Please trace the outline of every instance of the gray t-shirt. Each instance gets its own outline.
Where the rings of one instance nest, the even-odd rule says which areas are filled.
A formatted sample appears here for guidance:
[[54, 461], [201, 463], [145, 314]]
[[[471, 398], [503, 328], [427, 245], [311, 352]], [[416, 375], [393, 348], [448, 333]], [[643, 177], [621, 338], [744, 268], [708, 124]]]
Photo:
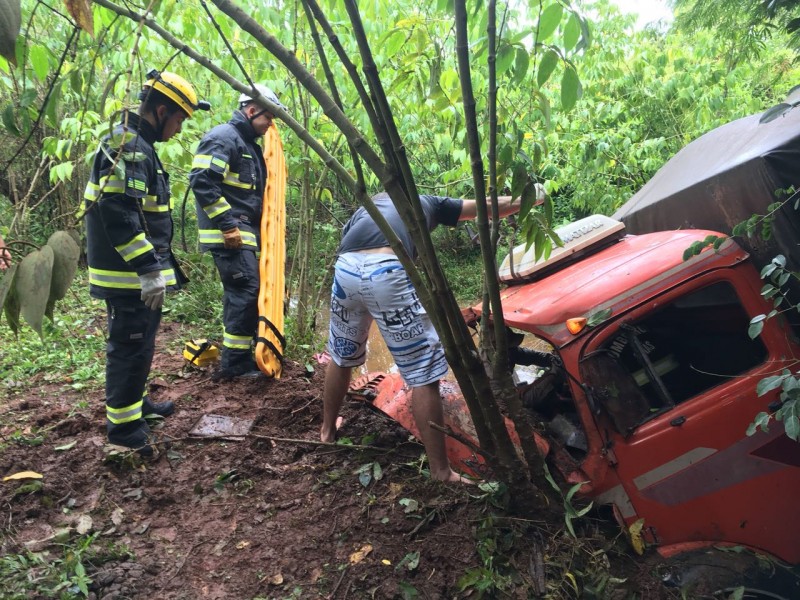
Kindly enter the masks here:
[[[388, 242], [364, 207], [359, 207], [348, 222], [344, 226], [338, 254], [388, 246]], [[448, 197], [421, 195], [420, 200], [430, 232], [438, 225], [455, 226], [459, 220], [463, 205], [463, 200]], [[372, 197], [376, 206], [392, 228], [411, 257], [416, 257], [416, 250], [409, 234], [388, 194], [383, 192]]]

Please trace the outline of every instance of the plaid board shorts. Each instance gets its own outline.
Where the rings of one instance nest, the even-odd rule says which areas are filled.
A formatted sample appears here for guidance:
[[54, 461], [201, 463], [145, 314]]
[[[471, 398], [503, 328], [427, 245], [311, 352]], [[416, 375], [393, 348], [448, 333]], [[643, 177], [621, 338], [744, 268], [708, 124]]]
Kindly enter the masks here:
[[366, 345], [371, 322], [375, 321], [398, 367], [400, 374], [411, 388], [436, 382], [447, 373], [448, 366], [440, 340], [403, 266], [394, 255], [387, 254], [350, 252], [340, 255], [336, 263], [331, 297], [330, 330], [327, 349], [335, 363], [342, 367], [359, 367], [366, 361]]

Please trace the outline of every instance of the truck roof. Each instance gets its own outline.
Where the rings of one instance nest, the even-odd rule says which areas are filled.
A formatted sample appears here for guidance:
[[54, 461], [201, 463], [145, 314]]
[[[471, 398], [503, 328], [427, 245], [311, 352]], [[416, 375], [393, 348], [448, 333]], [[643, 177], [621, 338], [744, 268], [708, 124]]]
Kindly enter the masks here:
[[[577, 338], [566, 329], [567, 318], [588, 317], [601, 310], [611, 309], [613, 315], [618, 315], [652, 296], [700, 274], [715, 269], [730, 266], [746, 259], [749, 255], [730, 239], [726, 240], [716, 252], [711, 247], [687, 260], [683, 259], [684, 252], [692, 243], [703, 240], [710, 235], [722, 235], [715, 232], [703, 230], [680, 230], [668, 232], [659, 232], [637, 236], [629, 235], [612, 245], [571, 264], [540, 280], [507, 288], [501, 294], [506, 325], [529, 331], [544, 338], [557, 347], [562, 347]], [[480, 314], [480, 305], [472, 309]]]
[[[764, 236], [757, 227], [752, 238], [745, 236], [736, 240], [750, 253], [757, 266], [767, 265], [776, 254], [783, 254], [788, 260], [789, 268], [796, 270], [800, 267], [800, 247], [797, 243], [800, 232], [792, 191], [800, 186], [800, 108], [793, 108], [774, 120], [762, 122], [761, 115], [753, 115], [730, 122], [707, 133], [688, 144], [658, 170], [650, 180], [614, 214], [613, 218], [624, 222], [629, 233], [637, 234], [676, 229], [710, 229], [730, 234], [735, 226], [756, 214], [771, 214], [772, 236]], [[771, 204], [790, 199], [782, 209], [775, 211]]]

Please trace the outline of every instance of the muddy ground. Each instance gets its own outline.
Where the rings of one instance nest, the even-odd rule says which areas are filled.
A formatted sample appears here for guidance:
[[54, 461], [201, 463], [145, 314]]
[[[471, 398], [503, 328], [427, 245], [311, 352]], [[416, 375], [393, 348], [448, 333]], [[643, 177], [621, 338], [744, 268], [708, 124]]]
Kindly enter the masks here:
[[[151, 394], [156, 401], [174, 400], [177, 410], [157, 432], [175, 439], [156, 459], [142, 462], [110, 453], [104, 436], [103, 390], [77, 393], [52, 374], [17, 386], [0, 405], [1, 440], [0, 477], [29, 470], [43, 474], [42, 489], [21, 492], [18, 480], [0, 484], [0, 552], [8, 557], [30, 549], [57, 558], [64, 554], [57, 542], [76, 543], [80, 533], [98, 535], [83, 561], [92, 580], [89, 597], [98, 599], [409, 598], [533, 598], [543, 582], [548, 598], [667, 598], [652, 562], [633, 556], [613, 525], [597, 516], [578, 521], [579, 542], [567, 536], [562, 522], [508, 522], [479, 488], [430, 482], [420, 458], [423, 448], [400, 427], [362, 402], [345, 403], [342, 437], [374, 448], [365, 450], [316, 444], [321, 417], [322, 367], [309, 374], [301, 365], [289, 363], [282, 379], [257, 382], [212, 383], [207, 371], [187, 369], [176, 345], [177, 327], [166, 323], [159, 337]], [[250, 435], [239, 441], [195, 439], [188, 433], [204, 413], [254, 420]], [[492, 591], [494, 582], [504, 582], [506, 592]], [[537, 561], [544, 564], [544, 577], [537, 575]]]

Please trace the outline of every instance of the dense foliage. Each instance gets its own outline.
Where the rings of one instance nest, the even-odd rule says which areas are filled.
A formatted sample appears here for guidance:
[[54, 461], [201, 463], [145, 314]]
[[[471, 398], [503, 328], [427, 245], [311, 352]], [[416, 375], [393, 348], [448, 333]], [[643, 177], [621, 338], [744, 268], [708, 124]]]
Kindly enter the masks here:
[[[732, 60], [730, 39], [710, 33], [651, 30], [635, 31], [632, 16], [623, 16], [606, 0], [584, 5], [591, 28], [559, 3], [515, 2], [501, 8], [497, 62], [500, 90], [498, 95], [499, 183], [510, 187], [514, 169], [528, 168], [553, 193], [558, 221], [594, 212], [610, 213], [648, 180], [660, 165], [688, 141], [723, 122], [761, 110], [780, 101], [794, 83], [793, 56], [780, 34], [761, 35], [757, 52], [742, 60]], [[151, 31], [94, 4], [94, 38], [76, 28], [57, 6], [34, 0], [22, 1], [23, 26], [16, 48], [17, 67], [0, 58], [0, 96], [2, 103], [0, 202], [0, 232], [13, 239], [45, 240], [53, 230], [76, 227], [74, 213], [80, 200], [95, 139], [108, 129], [122, 107], [132, 105], [145, 72], [153, 66], [185, 73], [214, 108], [211, 114], [197, 113], [179, 137], [159, 149], [170, 171], [176, 206], [183, 206], [191, 150], [205, 129], [228, 118], [237, 94], [233, 89], [173, 49]], [[376, 50], [376, 59], [422, 192], [472, 196], [458, 76], [453, 49], [454, 33], [447, 1], [425, 3], [371, 2], [361, 8]], [[155, 18], [179, 38], [191, 40], [195, 50], [242, 79], [238, 61], [252, 79], [274, 87], [296, 117], [345, 165], [351, 164], [341, 134], [295, 81], [225, 17], [198, 2], [156, 3]], [[284, 133], [290, 171], [290, 220], [293, 233], [314, 238], [313, 247], [332, 251], [340, 224], [356, 203], [294, 136]], [[325, 80], [299, 1], [289, 10], [266, 3], [252, 3], [250, 13], [281, 40], [321, 80]], [[472, 20], [475, 93], [484, 116], [487, 91], [484, 73], [487, 48], [485, 11], [478, 7]], [[194, 246], [192, 198], [185, 212], [187, 248]], [[346, 18], [337, 2], [324, 6], [334, 25]], [[342, 105], [356, 107], [355, 91], [341, 85]], [[310, 246], [298, 238], [289, 253], [301, 253]], [[324, 269], [328, 260], [318, 252], [313, 271]], [[348, 110], [356, 124], [365, 124], [366, 114]], [[341, 37], [345, 50], [354, 55], [353, 41]], [[312, 229], [303, 228], [315, 213]], [[303, 185], [312, 173], [314, 185]]]

